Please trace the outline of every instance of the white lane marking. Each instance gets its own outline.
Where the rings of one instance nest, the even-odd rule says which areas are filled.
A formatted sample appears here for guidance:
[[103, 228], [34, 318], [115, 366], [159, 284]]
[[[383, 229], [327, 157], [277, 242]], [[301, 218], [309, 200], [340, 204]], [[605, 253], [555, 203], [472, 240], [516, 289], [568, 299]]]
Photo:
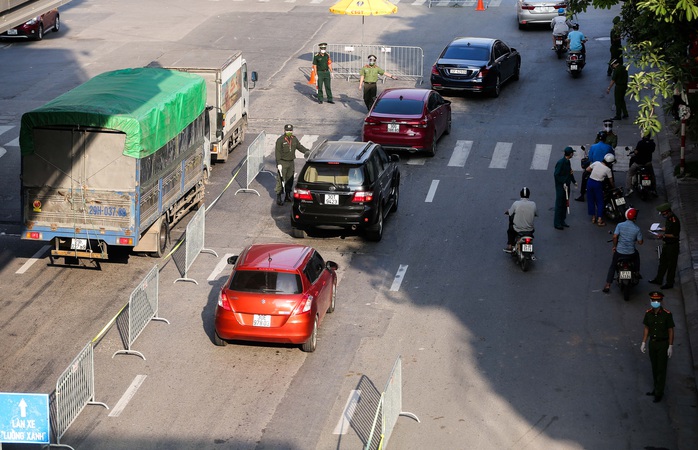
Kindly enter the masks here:
[[458, 140], [454, 149], [451, 157], [448, 163], [448, 166], [455, 167], [464, 167], [465, 164], [473, 145], [473, 141]]
[[6, 154], [6, 152], [5, 148], [1, 147], [0, 148], [0, 158]]
[[226, 253], [219, 262], [209, 276], [208, 275], [207, 281], [211, 281], [215, 280], [228, 264], [227, 259], [234, 254], [229, 253]]
[[511, 150], [513, 144], [506, 142], [497, 142], [493, 153], [491, 162], [488, 168], [495, 168], [502, 169], [506, 168], [509, 157]]
[[343, 435], [346, 434], [349, 429], [353, 415], [356, 409], [356, 407], [360, 399], [361, 391], [359, 390], [352, 390], [349, 395], [342, 414], [333, 432], [334, 436], [339, 434]]
[[530, 169], [535, 170], [547, 170], [550, 156], [552, 149], [552, 145], [546, 144], [536, 144], [533, 159], [531, 164]]
[[127, 405], [130, 400], [134, 397], [136, 392], [145, 380], [147, 377], [147, 375], [137, 375], [134, 379], [129, 387], [117, 403], [113, 410], [109, 413], [108, 417], [118, 417], [123, 411]]
[[439, 180], [433, 180], [430, 187], [426, 197], [425, 202], [432, 202], [433, 199], [437, 188], [439, 183]]
[[398, 291], [404, 278], [404, 276], [408, 268], [408, 265], [400, 265], [398, 270], [393, 281], [390, 291]]
[[15, 126], [12, 126], [0, 125], [0, 135], [1, 135], [13, 128]]
[[[300, 143], [307, 148], [312, 150], [313, 144], [318, 140], [319, 136], [320, 135], [305, 135], [300, 139]], [[296, 151], [297, 156], [299, 155], [298, 151]]]
[[418, 6], [422, 5], [426, 3], [426, 0], [416, 0], [411, 4], [414, 6]]
[[5, 144], [5, 146], [10, 147], [19, 147], [19, 136], [11, 141]]
[[359, 136], [357, 136], [345, 135], [340, 138], [339, 141], [348, 141], [352, 142], [357, 141], [359, 140]]
[[50, 247], [49, 245], [45, 245], [38, 251], [28, 260], [25, 263], [20, 269], [15, 272], [17, 274], [22, 274], [26, 272], [32, 265], [42, 258], [44, 254]]
[[407, 161], [408, 166], [409, 165], [417, 165], [421, 166], [425, 165], [427, 157], [410, 157]]

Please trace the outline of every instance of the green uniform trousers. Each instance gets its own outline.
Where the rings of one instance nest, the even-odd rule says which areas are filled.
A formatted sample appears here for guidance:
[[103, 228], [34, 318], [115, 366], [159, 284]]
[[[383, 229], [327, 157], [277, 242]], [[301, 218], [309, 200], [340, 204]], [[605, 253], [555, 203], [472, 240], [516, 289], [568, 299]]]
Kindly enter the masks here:
[[285, 186], [285, 194], [292, 195], [293, 191], [294, 167], [294, 162], [282, 160], [276, 162], [282, 166], [282, 171], [281, 176], [279, 176], [277, 167], [277, 180], [275, 188], [275, 194], [284, 194], [284, 185], [282, 185], [282, 175]]
[[663, 280], [666, 273], [666, 284], [670, 285], [674, 284], [676, 270], [679, 253], [679, 242], [674, 243], [664, 243], [663, 245], [657, 273], [656, 280]]
[[651, 363], [653, 379], [654, 395], [657, 396], [662, 396], [664, 393], [666, 378], [667, 367], [669, 358], [667, 353], [669, 345], [668, 339], [657, 341], [649, 340], [648, 351]]
[[323, 87], [324, 85], [327, 97], [327, 101], [332, 101], [333, 97], [331, 89], [331, 73], [328, 71], [318, 71], [317, 78], [318, 92], [317, 97], [319, 101], [323, 101]]
[[629, 116], [625, 100], [625, 95], [627, 90], [627, 86], [622, 86], [616, 85], [614, 91], [614, 95], [615, 107], [616, 111], [615, 116], [617, 118], [625, 117]]
[[555, 198], [554, 219], [554, 227], [562, 227], [566, 220], [567, 212], [567, 199], [564, 188], [564, 184], [555, 183], [555, 188], [556, 194]]

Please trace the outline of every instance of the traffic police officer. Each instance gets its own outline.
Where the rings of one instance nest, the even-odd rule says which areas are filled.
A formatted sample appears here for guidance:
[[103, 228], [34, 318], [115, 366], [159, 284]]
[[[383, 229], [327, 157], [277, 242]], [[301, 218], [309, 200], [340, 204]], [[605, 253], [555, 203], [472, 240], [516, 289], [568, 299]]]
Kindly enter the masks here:
[[331, 78], [333, 77], [332, 62], [330, 56], [326, 51], [327, 43], [319, 43], [319, 52], [314, 55], [312, 64], [317, 76], [318, 95], [317, 95], [318, 103], [323, 104], [323, 84], [325, 88], [328, 103], [334, 104], [331, 88]]
[[395, 77], [383, 69], [376, 65], [377, 57], [374, 55], [369, 55], [368, 58], [369, 64], [365, 65], [360, 71], [359, 89], [363, 89], [363, 99], [368, 110], [370, 110], [374, 103], [377, 95], [377, 82], [379, 76], [384, 75], [393, 79], [397, 79]]
[[649, 396], [654, 396], [654, 403], [661, 401], [664, 392], [668, 359], [671, 358], [673, 352], [674, 330], [674, 323], [672, 313], [662, 307], [663, 293], [658, 291], [654, 291], [649, 294], [651, 302], [651, 308], [646, 310], [643, 321], [644, 329], [642, 341], [640, 349], [644, 353], [649, 350], [653, 379], [653, 390], [645, 394]]
[[[661, 285], [661, 289], [668, 289], [673, 288], [679, 253], [680, 222], [677, 216], [673, 213], [670, 203], [665, 203], [656, 207], [657, 211], [665, 218], [665, 227], [660, 229], [664, 233], [657, 236], [663, 240], [662, 252], [660, 258], [657, 274], [649, 283]], [[665, 283], [662, 286], [662, 281], [667, 274]]]
[[[288, 202], [292, 201], [291, 194], [293, 185], [295, 152], [297, 150], [301, 152], [305, 155], [309, 154], [310, 150], [303, 146], [293, 134], [293, 125], [287, 123], [284, 128], [285, 133], [277, 139], [275, 147], [275, 156], [277, 167], [277, 182], [275, 187], [275, 191], [277, 195], [277, 205], [283, 205], [284, 201]], [[285, 199], [282, 199], [282, 190], [285, 190]]]
[[554, 171], [555, 189], [556, 193], [554, 215], [554, 227], [559, 230], [564, 230], [564, 227], [568, 227], [566, 220], [570, 183], [576, 183], [570, 161], [575, 151], [573, 148], [568, 146], [564, 150], [564, 157], [559, 160], [556, 164]]

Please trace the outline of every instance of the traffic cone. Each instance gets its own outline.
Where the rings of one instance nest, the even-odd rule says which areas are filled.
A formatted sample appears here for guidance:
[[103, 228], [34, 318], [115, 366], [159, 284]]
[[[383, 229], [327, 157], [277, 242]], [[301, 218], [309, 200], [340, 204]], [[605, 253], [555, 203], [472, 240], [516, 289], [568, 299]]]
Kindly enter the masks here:
[[316, 75], [314, 66], [311, 70], [310, 77], [308, 84], [315, 85], [316, 83]]
[[483, 5], [483, 0], [478, 0], [477, 4], [476, 11], [485, 11], [484, 4]]

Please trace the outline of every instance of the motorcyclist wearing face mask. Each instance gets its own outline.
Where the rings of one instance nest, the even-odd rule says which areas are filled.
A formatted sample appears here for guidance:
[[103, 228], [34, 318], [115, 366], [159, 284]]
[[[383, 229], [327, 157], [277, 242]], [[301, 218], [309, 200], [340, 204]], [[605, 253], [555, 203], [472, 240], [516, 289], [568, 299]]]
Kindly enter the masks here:
[[653, 390], [645, 394], [649, 396], [654, 396], [654, 403], [661, 401], [664, 392], [668, 359], [673, 355], [674, 329], [675, 325], [671, 312], [663, 308], [662, 304], [664, 295], [661, 291], [654, 291], [649, 294], [651, 302], [651, 308], [646, 310], [643, 321], [644, 328], [642, 342], [640, 348], [643, 354], [649, 350], [653, 379]]
[[363, 90], [363, 98], [366, 106], [369, 112], [375, 101], [377, 94], [377, 83], [379, 76], [384, 75], [392, 79], [398, 79], [396, 77], [382, 69], [376, 64], [377, 58], [375, 55], [368, 55], [368, 64], [363, 67], [360, 71], [359, 90]]

